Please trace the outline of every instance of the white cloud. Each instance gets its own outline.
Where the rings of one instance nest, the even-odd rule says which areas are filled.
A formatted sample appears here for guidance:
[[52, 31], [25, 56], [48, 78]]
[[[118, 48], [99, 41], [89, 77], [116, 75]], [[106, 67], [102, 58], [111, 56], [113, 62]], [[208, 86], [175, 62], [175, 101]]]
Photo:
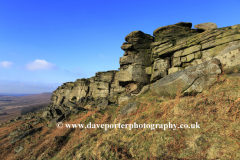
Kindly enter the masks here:
[[4, 68], [10, 68], [13, 64], [13, 62], [6, 61], [2, 61], [1, 63], [0, 61], [0, 66]]
[[26, 67], [28, 70], [32, 70], [47, 69], [53, 69], [57, 67], [55, 65], [48, 62], [43, 59], [44, 60], [36, 59], [35, 61], [30, 63], [26, 65]]

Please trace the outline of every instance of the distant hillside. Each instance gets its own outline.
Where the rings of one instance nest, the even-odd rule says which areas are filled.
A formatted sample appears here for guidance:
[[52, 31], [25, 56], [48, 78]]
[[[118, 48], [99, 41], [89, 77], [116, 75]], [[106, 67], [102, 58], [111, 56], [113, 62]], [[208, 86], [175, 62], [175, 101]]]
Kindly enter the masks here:
[[[0, 97], [3, 96], [22, 96], [35, 95], [39, 95], [37, 94], [29, 94], [15, 93], [0, 93]], [[41, 94], [52, 94], [52, 92], [44, 92]]]
[[41, 94], [52, 94], [52, 92], [44, 92]]
[[22, 96], [35, 95], [33, 94], [27, 94], [13, 93], [0, 93], [0, 96]]
[[[0, 123], [10, 120], [10, 119], [20, 115], [23, 108], [29, 107], [31, 106], [35, 106], [33, 110], [34, 112], [36, 108], [40, 108], [39, 107], [38, 105], [47, 104], [51, 102], [51, 96], [52, 94], [48, 92], [44, 92], [46, 93], [38, 94], [26, 95], [22, 94], [8, 95], [0, 95], [0, 115], [1, 113], [0, 119]], [[30, 109], [28, 108], [29, 109], [24, 109], [24, 113], [28, 111]], [[2, 114], [2, 113], [6, 112], [8, 114]], [[30, 108], [31, 112], [33, 111]]]
[[22, 96], [9, 96], [11, 95], [0, 96], [0, 110], [8, 109], [12, 108], [27, 107], [31, 105], [35, 105], [45, 103], [50, 103], [51, 101], [51, 94], [49, 93], [43, 93], [41, 94], [37, 94]]

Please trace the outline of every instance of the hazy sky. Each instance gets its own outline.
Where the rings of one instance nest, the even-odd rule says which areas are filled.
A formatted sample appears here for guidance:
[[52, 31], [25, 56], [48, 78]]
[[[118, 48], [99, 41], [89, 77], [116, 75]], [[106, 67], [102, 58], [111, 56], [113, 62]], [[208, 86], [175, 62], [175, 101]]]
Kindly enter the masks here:
[[26, 93], [30, 94], [35, 93], [50, 92], [54, 90], [63, 83], [83, 78], [88, 78], [94, 76], [96, 72], [100, 71], [115, 70], [119, 69], [119, 58], [123, 56], [124, 51], [120, 49], [126, 35], [135, 30], [140, 30], [151, 35], [156, 28], [181, 22], [192, 22], [193, 26], [200, 23], [209, 22], [215, 22], [219, 28], [233, 25], [240, 24], [239, 16], [240, 0], [136, 0], [0, 0], [0, 93]]

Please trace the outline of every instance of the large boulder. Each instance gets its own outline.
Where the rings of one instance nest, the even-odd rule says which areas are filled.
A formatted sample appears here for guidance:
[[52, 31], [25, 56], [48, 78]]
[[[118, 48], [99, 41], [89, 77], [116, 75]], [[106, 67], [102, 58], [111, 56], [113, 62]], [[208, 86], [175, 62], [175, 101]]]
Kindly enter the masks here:
[[77, 105], [69, 101], [64, 105], [67, 107], [71, 110], [73, 110], [75, 107]]
[[128, 101], [133, 97], [130, 95], [123, 95], [119, 97], [118, 100], [118, 104], [121, 104], [123, 102]]
[[152, 42], [154, 38], [150, 35], [148, 34], [142, 33], [144, 32], [137, 30], [139, 31], [134, 31], [129, 34], [125, 37], [125, 41], [127, 41], [127, 42], [135, 45], [136, 44], [142, 44]]
[[140, 84], [135, 83], [131, 83], [129, 84], [125, 87], [126, 89], [126, 94], [128, 95], [137, 94], [141, 91], [142, 85]]
[[27, 123], [23, 123], [20, 127], [20, 129], [26, 131], [32, 129], [33, 127], [31, 124]]
[[41, 118], [42, 118], [48, 121], [52, 119], [53, 117], [53, 115], [50, 110], [47, 110], [43, 112], [41, 116]]
[[107, 99], [103, 98], [99, 99], [95, 101], [95, 106], [97, 106], [98, 111], [104, 110], [108, 107], [109, 103], [109, 101]]
[[217, 28], [217, 25], [216, 24], [211, 22], [206, 22], [208, 23], [203, 23], [195, 25], [194, 28], [200, 29], [204, 30]]
[[[192, 23], [188, 22], [181, 22], [171, 25], [160, 27], [154, 30], [153, 34], [155, 37], [155, 42], [159, 42], [158, 45], [159, 45], [157, 48], [161, 48], [158, 50], [161, 51], [165, 49], [175, 45], [177, 39], [183, 38], [184, 37], [188, 37], [192, 35], [197, 34], [198, 32], [197, 30], [191, 29], [192, 25]], [[154, 46], [150, 45], [153, 47], [154, 49]], [[155, 47], [155, 50], [157, 49]], [[156, 45], [155, 43], [154, 45]]]
[[227, 46], [227, 47], [223, 49], [223, 51], [218, 54], [215, 58], [219, 59], [222, 65], [223, 70], [227, 73], [235, 72], [236, 69], [236, 72], [240, 72], [240, 42], [232, 42], [232, 43]]
[[152, 73], [150, 81], [152, 82], [157, 80], [161, 78], [166, 76], [167, 74], [167, 72], [170, 67], [170, 65], [169, 60], [163, 59], [157, 59], [154, 61], [153, 68], [153, 73]]
[[[192, 23], [188, 22], [180, 22], [173, 25], [171, 25], [160, 27], [154, 30], [153, 35], [155, 36], [155, 40], [151, 45], [152, 53], [152, 57], [155, 58], [164, 58], [169, 55], [162, 54], [162, 52], [164, 53], [169, 51], [169, 49], [173, 48], [180, 43], [183, 43], [190, 37], [200, 33], [199, 32], [199, 31], [195, 29], [191, 29], [192, 25]], [[172, 54], [172, 53], [173, 52], [169, 53]]]
[[136, 111], [137, 109], [137, 105], [138, 107], [140, 103], [138, 102], [131, 102], [129, 103], [120, 110], [119, 113], [120, 115], [118, 116], [125, 116], [132, 112]]
[[186, 30], [191, 29], [192, 25], [192, 23], [188, 22], [180, 22], [178, 23], [177, 23], [173, 25], [169, 25], [161, 27], [158, 28], [154, 30], [153, 35], [156, 36], [161, 33], [162, 35], [163, 31], [165, 33], [171, 33], [168, 31], [177, 31], [177, 32], [182, 30], [182, 28], [183, 26]]
[[174, 73], [163, 78], [154, 83], [150, 86], [150, 90], [151, 90], [155, 91], [158, 95], [163, 96], [176, 96], [178, 90], [179, 88], [180, 93], [202, 92], [203, 89], [208, 86], [216, 82], [217, 78], [217, 75], [221, 73], [220, 62], [219, 60], [215, 59], [211, 59], [211, 60], [198, 65], [187, 69], [186, 70]]
[[16, 137], [19, 133], [19, 131], [17, 130], [14, 131], [9, 134], [9, 137]]
[[62, 115], [57, 117], [52, 120], [51, 120], [47, 126], [50, 127], [57, 125], [55, 124], [61, 121], [65, 118], [64, 114], [62, 114]]
[[131, 65], [130, 65], [124, 70], [119, 71], [119, 75], [118, 73], [117, 78], [121, 84], [121, 82], [124, 82], [131, 83], [131, 82], [148, 83], [149, 83], [149, 77], [148, 77], [146, 72], [144, 68], [141, 65], [133, 64]]
[[28, 136], [28, 135], [32, 135], [34, 133], [38, 131], [41, 131], [42, 129], [42, 127], [38, 127], [40, 128], [34, 128], [30, 130], [20, 134], [17, 136], [13, 138], [15, 139], [10, 140], [10, 142], [8, 143], [13, 144], [18, 141]]
[[141, 94], [147, 93], [146, 92], [150, 89], [150, 85], [145, 85], [147, 86], [144, 86], [137, 96]]
[[22, 146], [18, 146], [14, 148], [14, 151], [17, 153], [21, 152], [24, 148]]

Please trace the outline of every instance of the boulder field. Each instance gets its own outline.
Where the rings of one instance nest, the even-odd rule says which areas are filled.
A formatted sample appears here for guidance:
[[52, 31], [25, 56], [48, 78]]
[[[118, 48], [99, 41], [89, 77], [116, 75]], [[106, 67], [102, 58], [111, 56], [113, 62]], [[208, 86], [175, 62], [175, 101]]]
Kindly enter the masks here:
[[125, 51], [119, 62], [120, 66], [119, 71], [115, 70], [103, 72], [99, 72], [93, 77], [86, 79], [78, 79], [74, 82], [67, 82], [57, 88], [53, 93], [51, 98], [52, 102], [48, 106], [43, 113], [42, 118], [50, 120], [55, 119], [55, 121], [62, 119], [72, 112], [76, 113], [80, 110], [96, 108], [100, 111], [110, 105], [119, 104], [119, 100], [130, 99], [131, 96], [141, 94], [151, 89], [161, 96], [176, 95], [179, 90], [183, 94], [195, 92], [199, 93], [203, 91], [205, 87], [209, 86], [215, 83], [219, 74], [223, 73], [240, 72], [240, 25], [218, 28], [216, 24], [209, 22], [195, 25], [192, 29], [192, 23], [188, 22], [180, 22], [175, 24], [161, 27], [155, 29], [152, 36], [141, 31], [133, 31], [125, 37], [125, 41], [120, 48]]

